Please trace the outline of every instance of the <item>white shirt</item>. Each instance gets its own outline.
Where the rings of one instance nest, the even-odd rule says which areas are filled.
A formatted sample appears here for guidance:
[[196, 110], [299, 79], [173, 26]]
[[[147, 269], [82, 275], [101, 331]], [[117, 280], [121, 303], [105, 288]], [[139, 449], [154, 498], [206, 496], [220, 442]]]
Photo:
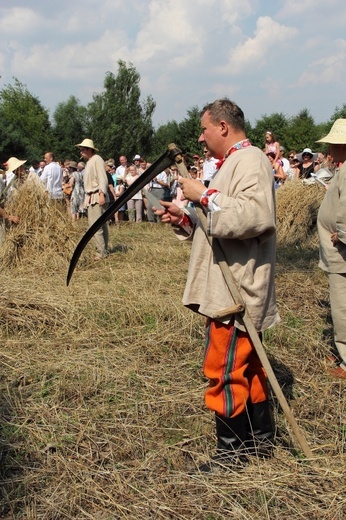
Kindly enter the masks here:
[[283, 157], [279, 159], [281, 160], [283, 165], [282, 168], [283, 166], [283, 171], [286, 173], [290, 167], [290, 163], [289, 160]]
[[116, 177], [116, 178], [120, 178], [124, 179], [125, 175], [125, 171], [126, 167], [121, 165], [119, 165], [116, 169], [115, 173]]
[[62, 184], [62, 168], [54, 161], [46, 165], [40, 177], [40, 179], [43, 183], [45, 187], [46, 191], [48, 191], [51, 199], [63, 199]]
[[[165, 171], [164, 171], [162, 172], [156, 176], [156, 179], [167, 184], [169, 183], [167, 175]], [[154, 181], [156, 180], [154, 179], [151, 184], [151, 187], [154, 188], [159, 188], [164, 189], [164, 186]]]
[[41, 172], [41, 168], [39, 166], [36, 170], [32, 165], [29, 169], [29, 172], [36, 173], [38, 176]]
[[8, 186], [9, 186], [11, 182], [12, 182], [11, 186], [8, 188], [7, 192], [7, 196], [11, 194], [13, 191], [15, 187], [14, 184], [14, 180], [16, 179], [16, 175], [11, 171], [6, 171], [5, 182], [7, 187]]
[[209, 158], [206, 158], [203, 165], [203, 181], [210, 181], [212, 178], [216, 170], [216, 163], [219, 161], [213, 157]]

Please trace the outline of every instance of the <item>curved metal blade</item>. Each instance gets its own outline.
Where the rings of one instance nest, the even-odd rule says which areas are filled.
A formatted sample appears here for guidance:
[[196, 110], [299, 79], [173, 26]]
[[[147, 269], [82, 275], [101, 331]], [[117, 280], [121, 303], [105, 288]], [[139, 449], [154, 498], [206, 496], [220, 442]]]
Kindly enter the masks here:
[[97, 231], [129, 200], [140, 190], [146, 186], [150, 181], [165, 169], [169, 167], [174, 161], [174, 157], [172, 158], [172, 150], [168, 150], [163, 154], [130, 186], [114, 203], [110, 205], [104, 213], [86, 232], [76, 247], [70, 262], [66, 283], [68, 286], [76, 265], [85, 247]]

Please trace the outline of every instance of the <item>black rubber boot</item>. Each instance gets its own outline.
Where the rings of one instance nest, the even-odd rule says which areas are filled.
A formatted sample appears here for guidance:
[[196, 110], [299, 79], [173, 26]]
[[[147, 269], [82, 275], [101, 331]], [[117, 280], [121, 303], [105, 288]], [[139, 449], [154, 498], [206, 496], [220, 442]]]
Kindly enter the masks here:
[[257, 456], [261, 458], [269, 458], [272, 456], [274, 448], [274, 428], [272, 416], [268, 400], [262, 402], [253, 404], [252, 403], [248, 404], [247, 408], [249, 419], [249, 423], [250, 427], [248, 431], [248, 440], [246, 442], [248, 455]]
[[248, 438], [248, 419], [247, 412], [233, 418], [224, 417], [216, 414], [217, 449], [216, 453], [209, 462], [199, 467], [200, 471], [205, 472], [214, 472], [221, 469], [238, 469], [244, 466], [247, 461], [246, 450], [246, 441]]

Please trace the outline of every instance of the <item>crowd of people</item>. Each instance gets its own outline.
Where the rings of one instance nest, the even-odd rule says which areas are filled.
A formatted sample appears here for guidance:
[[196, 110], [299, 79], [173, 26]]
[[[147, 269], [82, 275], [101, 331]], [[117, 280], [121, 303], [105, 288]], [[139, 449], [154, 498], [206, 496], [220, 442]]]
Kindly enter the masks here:
[[[86, 186], [86, 169], [88, 158], [82, 148], [97, 151], [91, 139], [85, 139], [87, 146], [76, 145], [80, 150], [80, 161], [56, 158], [54, 153], [50, 151], [46, 152], [41, 160], [33, 160], [29, 168], [26, 161], [12, 157], [4, 163], [5, 170], [0, 170], [0, 219], [15, 223], [19, 222], [17, 215], [7, 215], [4, 205], [18, 185], [33, 176], [40, 180], [50, 200], [63, 205], [73, 224], [81, 217], [90, 217], [96, 203], [95, 196], [90, 197], [94, 189], [95, 178], [91, 186]], [[291, 150], [285, 157], [285, 151], [271, 130], [265, 133], [265, 144], [263, 150], [271, 166], [276, 189], [286, 182], [300, 179], [306, 182], [315, 181], [320, 170], [326, 172], [326, 179], [330, 179], [340, 165], [334, 161], [330, 153], [314, 152], [309, 148], [305, 148], [301, 153]], [[159, 219], [155, 214], [148, 192], [152, 193], [156, 199], [175, 203], [180, 208], [193, 206], [193, 202], [189, 201], [182, 192], [177, 166], [173, 165], [160, 173], [116, 212], [107, 223], [111, 226], [125, 221], [157, 223]], [[114, 158], [104, 159], [99, 156], [98, 165], [106, 182], [104, 208], [118, 199], [133, 182], [146, 171], [151, 164], [141, 154], [136, 154], [130, 161], [126, 155], [121, 155], [116, 161]], [[185, 155], [185, 162], [191, 178], [199, 181], [207, 189], [221, 166], [220, 161], [214, 157], [209, 149], [201, 142], [202, 154]], [[107, 247], [102, 247], [97, 254], [102, 258], [106, 253]], [[325, 185], [324, 180], [319, 181]]]
[[265, 135], [265, 141], [264, 152], [267, 156], [271, 164], [275, 182], [275, 189], [279, 188], [284, 182], [291, 180], [300, 180], [308, 181], [314, 178], [319, 170], [326, 170], [331, 178], [340, 165], [334, 161], [330, 151], [326, 152], [322, 151], [314, 152], [308, 147], [304, 148], [302, 152], [298, 153], [294, 150], [290, 150], [286, 158], [285, 155], [285, 149], [280, 144], [272, 131], [268, 131]]

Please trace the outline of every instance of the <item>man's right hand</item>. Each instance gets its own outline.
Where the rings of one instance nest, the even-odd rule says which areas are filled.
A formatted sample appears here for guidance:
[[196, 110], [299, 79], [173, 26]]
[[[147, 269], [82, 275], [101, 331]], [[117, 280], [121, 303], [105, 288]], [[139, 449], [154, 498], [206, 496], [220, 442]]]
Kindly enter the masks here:
[[165, 209], [160, 210], [153, 207], [154, 214], [160, 217], [161, 222], [170, 224], [174, 225], [178, 225], [183, 217], [184, 213], [175, 203], [160, 200], [160, 203]]

